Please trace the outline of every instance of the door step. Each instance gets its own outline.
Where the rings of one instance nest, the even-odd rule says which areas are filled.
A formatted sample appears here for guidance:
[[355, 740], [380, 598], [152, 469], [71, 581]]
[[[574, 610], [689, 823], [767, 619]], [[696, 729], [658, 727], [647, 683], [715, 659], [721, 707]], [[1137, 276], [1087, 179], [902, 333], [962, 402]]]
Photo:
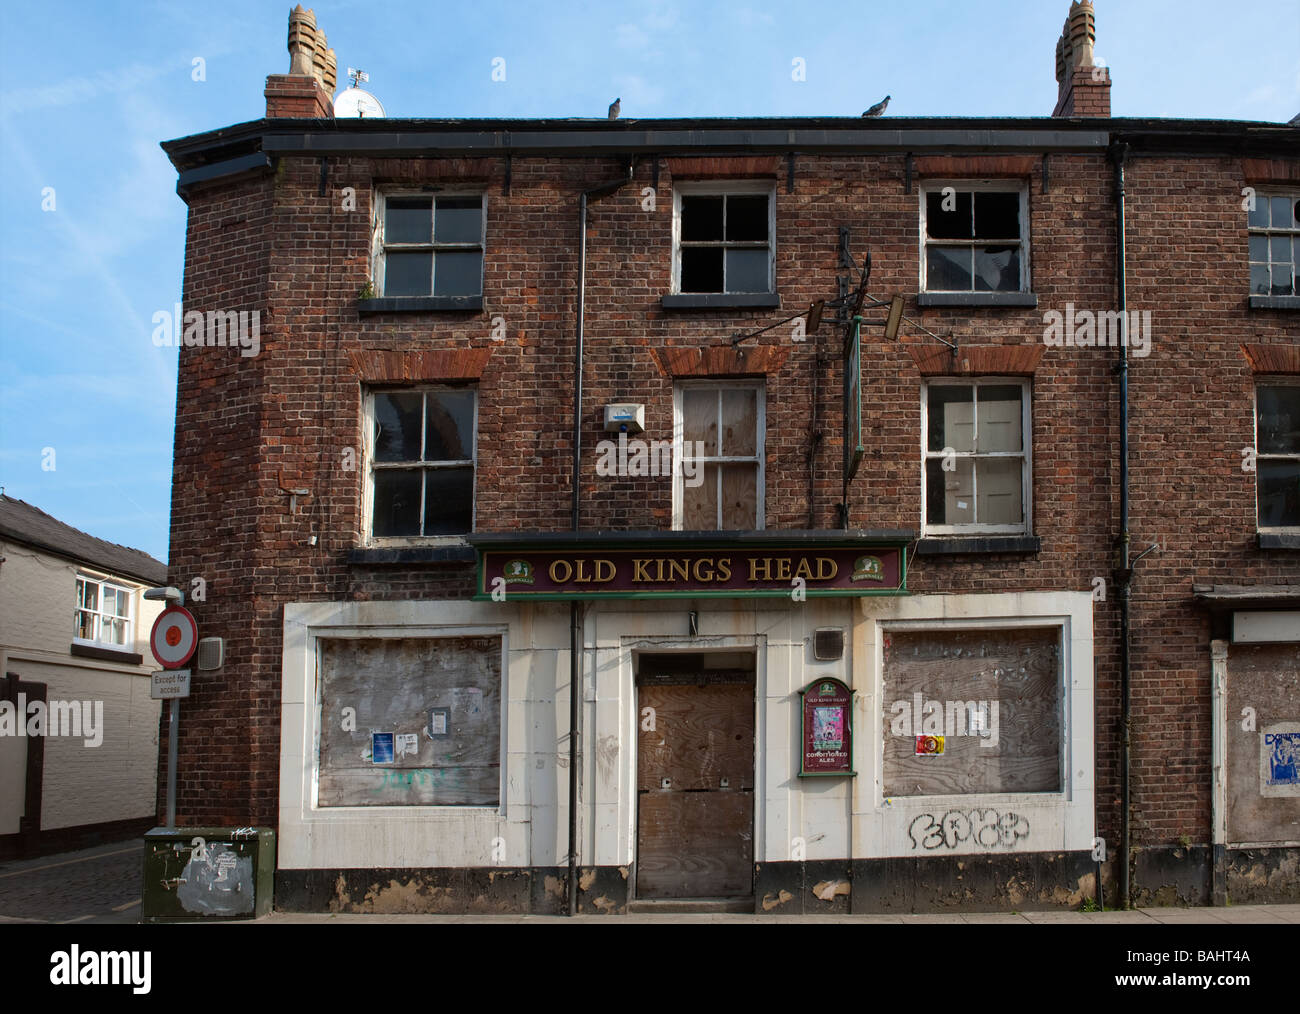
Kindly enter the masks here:
[[691, 899], [641, 899], [630, 901], [627, 906], [627, 913], [632, 914], [680, 914], [743, 913], [752, 914], [754, 910], [754, 898]]

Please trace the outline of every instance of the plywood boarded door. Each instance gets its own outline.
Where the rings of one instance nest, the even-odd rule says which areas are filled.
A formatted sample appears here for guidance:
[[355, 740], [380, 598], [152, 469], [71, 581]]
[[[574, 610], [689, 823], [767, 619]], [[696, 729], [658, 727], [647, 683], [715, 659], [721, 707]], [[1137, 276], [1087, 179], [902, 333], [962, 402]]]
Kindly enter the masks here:
[[[699, 672], [679, 677], [643, 677], [639, 690], [640, 727], [638, 757], [638, 818], [636, 891], [640, 898], [726, 898], [752, 895], [754, 752], [754, 688], [752, 672]], [[648, 728], [648, 716], [653, 714], [653, 729]]]

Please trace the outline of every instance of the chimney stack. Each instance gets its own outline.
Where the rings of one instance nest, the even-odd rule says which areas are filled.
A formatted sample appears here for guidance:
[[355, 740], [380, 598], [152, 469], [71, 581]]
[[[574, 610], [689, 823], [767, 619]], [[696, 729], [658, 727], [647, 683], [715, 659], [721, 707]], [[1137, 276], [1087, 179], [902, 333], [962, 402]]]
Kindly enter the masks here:
[[333, 50], [328, 48], [325, 34], [318, 30], [313, 9], [304, 10], [299, 3], [289, 14], [288, 47], [290, 55], [289, 74], [268, 76], [266, 83], [267, 118], [334, 118], [332, 95], [337, 83], [336, 57]]
[[1057, 117], [1109, 117], [1111, 80], [1108, 68], [1096, 65], [1094, 61], [1095, 25], [1095, 12], [1091, 0], [1074, 0], [1056, 47], [1056, 76], [1058, 83], [1058, 100], [1052, 116]]

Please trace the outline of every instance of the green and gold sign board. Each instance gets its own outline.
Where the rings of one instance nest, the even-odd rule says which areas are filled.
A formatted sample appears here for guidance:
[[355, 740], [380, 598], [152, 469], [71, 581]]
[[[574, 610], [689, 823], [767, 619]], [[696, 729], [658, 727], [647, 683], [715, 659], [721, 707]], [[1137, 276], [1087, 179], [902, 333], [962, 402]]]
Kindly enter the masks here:
[[773, 532], [773, 538], [644, 538], [567, 539], [511, 540], [489, 536], [471, 538], [478, 552], [476, 600], [636, 598], [775, 597], [794, 598], [906, 594], [906, 539], [894, 541], [811, 539], [783, 543]]

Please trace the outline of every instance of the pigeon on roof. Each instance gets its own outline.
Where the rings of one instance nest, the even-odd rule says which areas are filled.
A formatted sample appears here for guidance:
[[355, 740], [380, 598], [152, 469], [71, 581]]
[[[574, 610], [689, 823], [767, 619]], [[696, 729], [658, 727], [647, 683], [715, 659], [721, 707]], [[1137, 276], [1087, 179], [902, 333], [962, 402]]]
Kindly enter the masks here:
[[608, 119], [613, 120], [619, 117], [621, 105], [621, 97], [617, 97], [610, 105], [608, 109]]
[[888, 94], [882, 101], [872, 106], [861, 115], [864, 117], [877, 117], [883, 114], [890, 100], [890, 96]]

